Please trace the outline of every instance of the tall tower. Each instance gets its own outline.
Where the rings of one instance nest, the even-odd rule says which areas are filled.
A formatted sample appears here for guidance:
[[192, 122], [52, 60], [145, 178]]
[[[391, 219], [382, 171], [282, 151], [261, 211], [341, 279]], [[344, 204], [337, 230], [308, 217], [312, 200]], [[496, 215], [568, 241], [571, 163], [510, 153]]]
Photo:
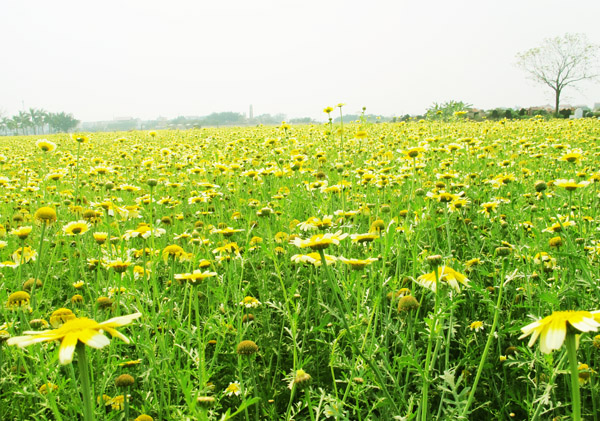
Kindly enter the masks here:
[[253, 118], [253, 106], [251, 103], [249, 106], [249, 119], [252, 120]]

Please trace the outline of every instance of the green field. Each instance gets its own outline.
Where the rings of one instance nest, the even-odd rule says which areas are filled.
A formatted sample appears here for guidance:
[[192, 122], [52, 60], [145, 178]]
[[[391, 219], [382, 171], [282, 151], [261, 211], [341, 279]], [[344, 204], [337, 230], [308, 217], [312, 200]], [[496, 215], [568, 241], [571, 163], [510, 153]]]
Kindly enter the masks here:
[[[210, 129], [0, 138], [0, 300], [0, 420], [75, 420], [80, 414], [106, 420], [225, 420], [411, 420], [569, 419], [579, 400], [583, 419], [598, 420], [600, 400], [596, 372], [600, 367], [600, 316], [590, 312], [600, 308], [600, 205], [600, 122], [594, 119], [552, 120], [537, 119], [493, 122], [427, 122], [294, 126]], [[58, 329], [36, 344], [13, 338], [44, 329]], [[545, 325], [522, 328], [559, 310]], [[541, 335], [531, 347], [523, 333]], [[138, 313], [109, 326], [101, 322]]]

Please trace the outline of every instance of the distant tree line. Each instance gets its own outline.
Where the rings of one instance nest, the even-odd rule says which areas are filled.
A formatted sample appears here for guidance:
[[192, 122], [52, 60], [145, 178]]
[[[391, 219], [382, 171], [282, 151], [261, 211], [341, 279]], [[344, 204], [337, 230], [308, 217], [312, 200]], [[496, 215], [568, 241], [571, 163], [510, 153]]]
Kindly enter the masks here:
[[[459, 101], [449, 101], [442, 103], [435, 103], [428, 107], [424, 115], [413, 117], [407, 115], [397, 119], [403, 121], [410, 119], [421, 119], [443, 121], [450, 121], [462, 119], [479, 120], [526, 119], [538, 116], [551, 119], [554, 115], [551, 109], [540, 107], [522, 108], [518, 109], [506, 108], [498, 108], [487, 110], [480, 110], [472, 107], [472, 105]], [[576, 112], [574, 108], [562, 108], [555, 117], [560, 118], [567, 119]], [[583, 117], [600, 117], [600, 110], [592, 110], [584, 106], [583, 111]]]
[[68, 132], [76, 128], [80, 121], [74, 118], [72, 114], [68, 114], [64, 112], [54, 113], [42, 109], [30, 108], [28, 111], [21, 111], [11, 117], [3, 116], [0, 115], [0, 133], [7, 135], [27, 135], [31, 134], [35, 135], [39, 134], [63, 132]]
[[[220, 126], [231, 126], [254, 125], [260, 124], [273, 125], [279, 124], [287, 118], [284, 114], [263, 114], [255, 116], [251, 119], [240, 113], [234, 112], [215, 112], [206, 116], [198, 117], [188, 117], [180, 116], [168, 122], [170, 126], [189, 128], [193, 127]], [[294, 119], [290, 122], [298, 124], [301, 123], [313, 122], [310, 118], [306, 119]]]

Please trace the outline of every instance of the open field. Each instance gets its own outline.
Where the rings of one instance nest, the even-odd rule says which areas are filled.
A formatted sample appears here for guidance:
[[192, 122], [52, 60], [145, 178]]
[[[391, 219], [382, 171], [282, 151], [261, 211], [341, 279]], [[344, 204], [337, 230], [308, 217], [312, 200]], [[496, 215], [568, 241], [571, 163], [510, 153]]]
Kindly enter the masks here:
[[[530, 348], [521, 328], [558, 310], [600, 310], [600, 197], [600, 121], [531, 119], [525, 121], [375, 124], [355, 122], [342, 125], [204, 129], [196, 130], [0, 138], [0, 301], [0, 419], [78, 419], [91, 397], [96, 418], [110, 420], [134, 419], [144, 413], [156, 420], [213, 419], [375, 420], [410, 419], [569, 419], [578, 382], [583, 418], [597, 420], [600, 402], [596, 370], [600, 369], [600, 339], [593, 313], [575, 313], [588, 327], [568, 317], [547, 329]], [[138, 313], [119, 328], [130, 344], [103, 328], [111, 343], [94, 337], [87, 346], [66, 349], [66, 339], [14, 346], [23, 332], [73, 325], [73, 314], [100, 321]], [[582, 331], [574, 365], [566, 351], [576, 330]], [[90, 387], [79, 378], [88, 363]], [[116, 382], [122, 374], [129, 374], [135, 383]]]

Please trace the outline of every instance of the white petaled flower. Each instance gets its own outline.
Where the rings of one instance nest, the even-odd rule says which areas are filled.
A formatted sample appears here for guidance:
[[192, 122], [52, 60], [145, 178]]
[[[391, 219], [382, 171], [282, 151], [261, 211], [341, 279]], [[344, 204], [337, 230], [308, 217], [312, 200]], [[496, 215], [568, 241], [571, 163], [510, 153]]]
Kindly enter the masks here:
[[237, 381], [235, 382], [231, 382], [225, 390], [224, 393], [227, 396], [233, 396], [233, 395], [237, 396], [241, 394], [241, 387], [240, 383]]

